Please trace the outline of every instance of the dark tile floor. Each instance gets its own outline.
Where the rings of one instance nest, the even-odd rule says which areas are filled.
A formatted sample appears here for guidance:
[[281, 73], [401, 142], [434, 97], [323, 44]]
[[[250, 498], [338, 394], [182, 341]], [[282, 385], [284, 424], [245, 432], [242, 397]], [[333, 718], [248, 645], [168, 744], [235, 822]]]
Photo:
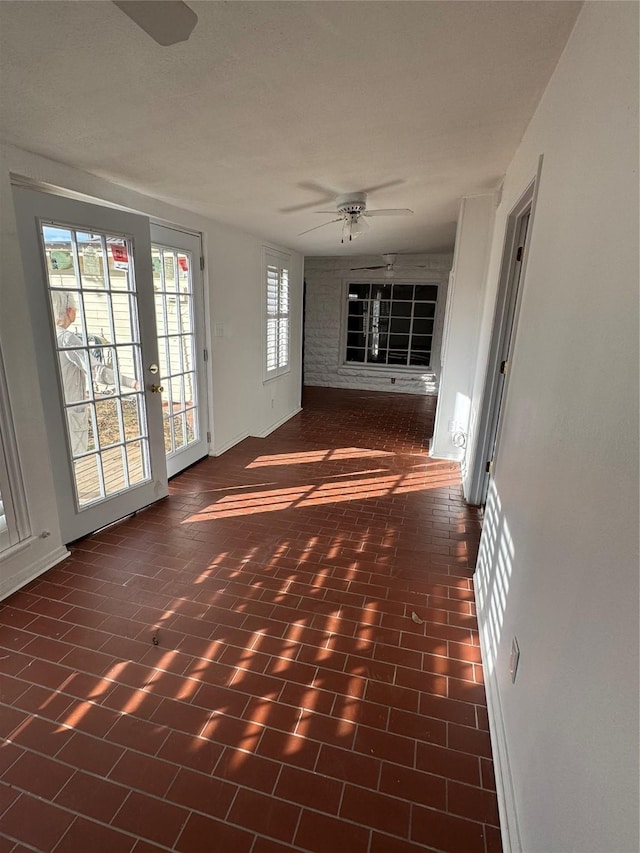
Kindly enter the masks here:
[[141, 853], [154, 850], [212, 853], [274, 853], [286, 850], [357, 853], [403, 853], [422, 849], [464, 853], [499, 853], [501, 846], [471, 578], [479, 535], [478, 514], [462, 502], [457, 466], [425, 455], [433, 424], [434, 398], [307, 388], [303, 412], [266, 439], [248, 439], [219, 458], [204, 460], [172, 481], [170, 497], [134, 517], [73, 545], [70, 557], [0, 606], [0, 852], [31, 850], [64, 853]]

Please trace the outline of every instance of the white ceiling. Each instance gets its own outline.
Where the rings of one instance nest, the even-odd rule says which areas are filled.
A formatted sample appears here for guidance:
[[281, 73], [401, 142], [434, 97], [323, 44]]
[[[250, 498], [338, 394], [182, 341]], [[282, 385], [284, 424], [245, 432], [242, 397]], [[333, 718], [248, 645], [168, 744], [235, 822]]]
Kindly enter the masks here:
[[[561, 53], [581, 4], [549, 1], [475, 2], [364, 2], [188, 2], [200, 19], [189, 41], [166, 48], [156, 44], [111, 2], [4, 2], [0, 2], [0, 79], [3, 141], [71, 165], [311, 255], [327, 255], [450, 250], [460, 197], [497, 188]], [[369, 208], [409, 207], [415, 216], [371, 219], [371, 231], [351, 245], [340, 246], [339, 223], [298, 238], [298, 233], [324, 221], [314, 210], [332, 208], [331, 195], [388, 184], [368, 196]]]

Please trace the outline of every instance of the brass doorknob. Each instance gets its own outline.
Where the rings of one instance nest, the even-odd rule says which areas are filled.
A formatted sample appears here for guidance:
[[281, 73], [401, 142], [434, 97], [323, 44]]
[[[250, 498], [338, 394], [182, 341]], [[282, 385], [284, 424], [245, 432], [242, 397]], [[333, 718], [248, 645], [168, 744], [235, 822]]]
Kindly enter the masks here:
[[164, 387], [161, 385], [152, 384], [150, 387], [150, 390], [155, 393], [160, 393], [164, 391]]

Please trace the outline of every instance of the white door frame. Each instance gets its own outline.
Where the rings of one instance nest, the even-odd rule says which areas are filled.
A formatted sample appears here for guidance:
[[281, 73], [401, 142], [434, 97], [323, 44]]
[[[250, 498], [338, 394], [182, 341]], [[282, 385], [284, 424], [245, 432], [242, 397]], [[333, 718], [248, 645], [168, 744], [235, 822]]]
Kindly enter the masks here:
[[501, 414], [504, 409], [508, 380], [508, 376], [501, 374], [500, 366], [509, 351], [512, 355], [523, 290], [528, 252], [525, 245], [524, 257], [517, 259], [522, 222], [528, 214], [529, 219], [525, 244], [530, 242], [543, 158], [540, 157], [536, 176], [527, 187], [511, 210], [507, 218], [504, 245], [483, 394], [479, 413], [476, 446], [470, 474], [467, 502], [472, 505], [485, 505], [490, 475], [487, 468], [493, 462], [499, 439]]

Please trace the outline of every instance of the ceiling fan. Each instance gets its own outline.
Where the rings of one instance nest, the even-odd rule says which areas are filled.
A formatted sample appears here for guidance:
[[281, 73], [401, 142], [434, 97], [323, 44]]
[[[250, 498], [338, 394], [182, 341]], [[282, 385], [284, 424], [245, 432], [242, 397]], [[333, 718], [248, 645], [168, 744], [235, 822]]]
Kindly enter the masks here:
[[367, 192], [354, 192], [340, 195], [336, 199], [336, 211], [316, 211], [316, 213], [329, 214], [337, 214], [336, 218], [302, 232], [298, 236], [303, 235], [336, 222], [342, 222], [342, 243], [351, 241], [365, 232], [368, 228], [367, 218], [375, 216], [396, 215], [410, 215], [414, 212], [409, 209], [382, 209], [366, 210]]
[[168, 46], [188, 40], [198, 21], [196, 13], [185, 3], [180, 0], [113, 0], [114, 4], [160, 45]]
[[[395, 271], [394, 267], [398, 256], [396, 253], [386, 253], [382, 255], [385, 264], [352, 268], [351, 271], [370, 270], [384, 270], [384, 276], [387, 278], [393, 278]], [[406, 269], [427, 269], [427, 264], [410, 264]]]

